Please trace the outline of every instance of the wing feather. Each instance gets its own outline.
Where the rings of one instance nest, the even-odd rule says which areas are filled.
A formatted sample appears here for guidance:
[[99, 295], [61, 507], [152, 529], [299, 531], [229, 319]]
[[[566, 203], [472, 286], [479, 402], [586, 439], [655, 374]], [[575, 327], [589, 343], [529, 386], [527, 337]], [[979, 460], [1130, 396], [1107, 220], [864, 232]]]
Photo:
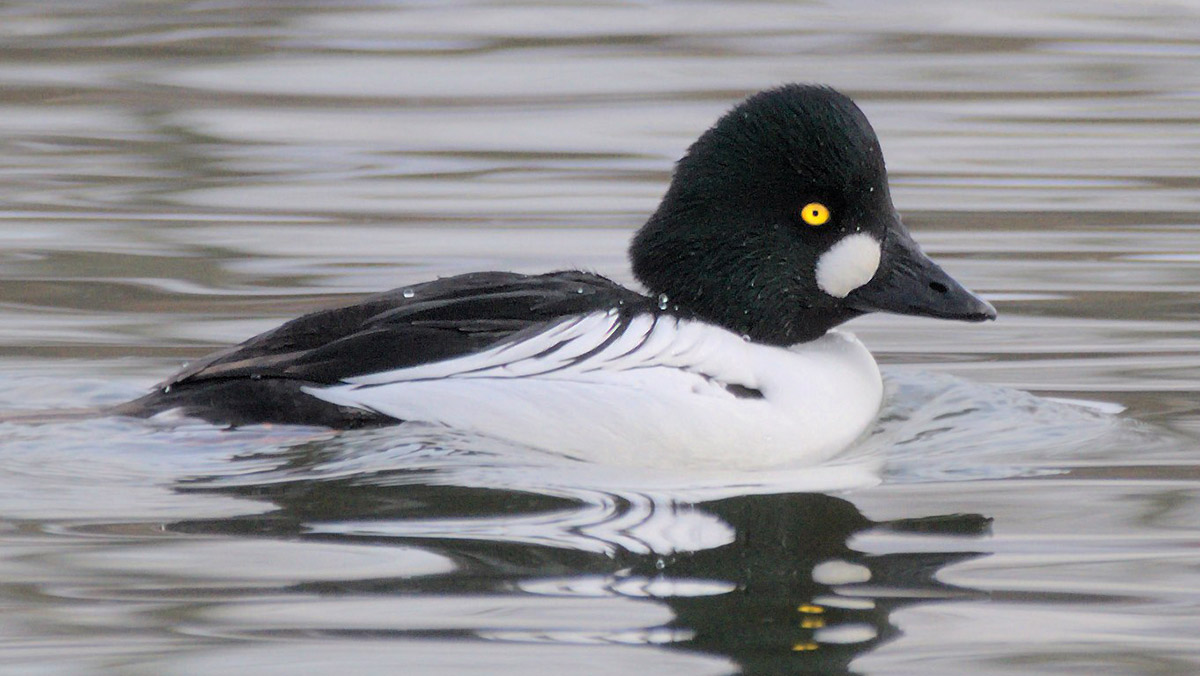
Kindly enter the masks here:
[[477, 273], [442, 279], [373, 296], [355, 304], [311, 313], [231, 348], [206, 357], [170, 378], [161, 386], [179, 387], [211, 380], [284, 378], [329, 385], [362, 374], [419, 366], [467, 355], [500, 345], [519, 350], [528, 349], [518, 337], [543, 330], [548, 325], [559, 326], [562, 319], [610, 307], [641, 308], [651, 301], [599, 275], [573, 271], [531, 276], [508, 273]]
[[535, 332], [524, 333], [490, 349], [455, 358], [409, 367], [346, 378], [339, 389], [346, 391], [383, 387], [418, 381], [449, 379], [496, 379], [537, 377], [568, 380], [591, 380], [586, 374], [603, 372], [609, 376], [652, 366], [698, 373], [716, 369], [715, 373], [703, 373], [702, 377], [711, 381], [726, 376], [739, 383], [747, 378], [737, 369], [711, 359], [713, 350], [697, 349], [698, 324], [672, 316], [608, 311], [566, 318]]

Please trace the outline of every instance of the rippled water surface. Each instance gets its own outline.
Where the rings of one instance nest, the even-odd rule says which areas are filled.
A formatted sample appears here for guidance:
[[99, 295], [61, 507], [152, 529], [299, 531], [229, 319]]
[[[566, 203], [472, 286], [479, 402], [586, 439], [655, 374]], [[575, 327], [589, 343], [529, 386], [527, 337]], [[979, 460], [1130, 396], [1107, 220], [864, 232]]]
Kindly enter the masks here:
[[724, 110], [749, 92], [786, 81], [825, 81], [855, 96], [883, 140], [897, 205], [928, 252], [999, 307], [1001, 320], [985, 326], [872, 316], [849, 325], [885, 365], [889, 401], [871, 438], [828, 466], [762, 472], [649, 472], [591, 465], [425, 427], [338, 434], [316, 428], [216, 428], [100, 418], [0, 424], [0, 673], [39, 674], [383, 673], [722, 674], [1200, 673], [1200, 320], [1200, 2], [831, 3], [127, 2], [5, 2], [0, 17], [0, 405], [6, 411], [100, 406], [133, 398], [189, 359], [353, 295], [480, 268], [533, 272], [579, 265], [628, 282], [625, 241], [657, 203], [676, 157]]

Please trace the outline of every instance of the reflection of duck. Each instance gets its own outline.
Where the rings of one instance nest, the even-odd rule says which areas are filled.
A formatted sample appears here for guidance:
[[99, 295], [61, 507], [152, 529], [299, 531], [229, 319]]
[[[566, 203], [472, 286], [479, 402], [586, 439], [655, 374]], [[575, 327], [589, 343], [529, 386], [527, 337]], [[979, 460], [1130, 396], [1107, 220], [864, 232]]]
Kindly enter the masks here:
[[[888, 618], [894, 608], [926, 600], [974, 593], [938, 583], [933, 575], [946, 564], [972, 555], [966, 543], [962, 552], [920, 552], [909, 546], [903, 554], [865, 555], [850, 548], [847, 539], [870, 528], [943, 535], [977, 536], [987, 531], [989, 519], [976, 515], [955, 515], [910, 521], [872, 523], [849, 501], [820, 494], [740, 496], [694, 505], [657, 504], [642, 521], [677, 520], [679, 528], [659, 522], [652, 527], [661, 534], [715, 523], [732, 535], [711, 548], [668, 555], [630, 552], [611, 543], [601, 550], [570, 549], [529, 542], [519, 525], [534, 516], [550, 542], [557, 522], [564, 530], [577, 531], [576, 513], [586, 513], [594, 506], [542, 494], [489, 489], [421, 485], [366, 485], [363, 477], [318, 481], [308, 480], [229, 487], [220, 492], [274, 501], [278, 511], [224, 520], [174, 524], [175, 530], [242, 535], [304, 537], [336, 542], [416, 547], [455, 562], [457, 569], [446, 575], [301, 583], [292, 590], [303, 599], [318, 591], [323, 599], [370, 597], [419, 612], [421, 599], [466, 596], [495, 607], [523, 607], [533, 593], [553, 609], [556, 597], [582, 613], [564, 629], [561, 615], [550, 611], [540, 625], [518, 628], [490, 624], [487, 616], [452, 619], [453, 628], [415, 622], [409, 630], [393, 631], [396, 638], [451, 636], [504, 641], [614, 642], [656, 644], [727, 658], [741, 666], [744, 674], [842, 673], [852, 659], [896, 634]], [[596, 628], [588, 626], [587, 597], [636, 599], [669, 608], [675, 618], [664, 625], [614, 627], [610, 616]], [[596, 520], [623, 523], [628, 534], [639, 527], [628, 518], [641, 497], [627, 501], [611, 495], [610, 511]], [[377, 639], [386, 635], [386, 627], [344, 629], [329, 626], [339, 637], [358, 630]], [[398, 478], [376, 477], [370, 481], [392, 482]]]
[[866, 312], [882, 311], [976, 321], [996, 316], [991, 306], [969, 293], [922, 253], [892, 207], [880, 146], [868, 121], [850, 99], [828, 88], [792, 85], [754, 95], [725, 115], [680, 160], [663, 202], [635, 237], [630, 252], [635, 274], [650, 292], [645, 296], [594, 274], [572, 271], [533, 276], [493, 272], [447, 278], [378, 295], [357, 304], [307, 315], [195, 364], [143, 398], [114, 410], [141, 417], [172, 410], [222, 423], [287, 422], [349, 427], [412, 420], [434, 422], [584, 458], [639, 464], [761, 465], [803, 458], [817, 461], [845, 447], [873, 421], [882, 395], [879, 373], [872, 357], [855, 338], [829, 329]]
[[986, 532], [990, 520], [978, 515], [959, 515], [878, 523], [869, 521], [848, 501], [820, 494], [736, 497], [705, 504], [700, 507], [735, 526], [737, 541], [725, 546], [678, 557], [662, 570], [668, 578], [720, 579], [735, 582], [736, 589], [724, 595], [664, 598], [676, 614], [674, 626], [688, 629], [694, 636], [679, 647], [730, 656], [749, 674], [841, 673], [853, 658], [891, 637], [896, 632], [887, 619], [893, 609], [924, 599], [960, 596], [972, 592], [943, 585], [932, 576], [945, 565], [973, 555], [967, 551], [952, 553], [913, 552], [869, 557], [850, 548], [846, 541], [854, 534], [872, 528], [950, 535], [976, 536]]

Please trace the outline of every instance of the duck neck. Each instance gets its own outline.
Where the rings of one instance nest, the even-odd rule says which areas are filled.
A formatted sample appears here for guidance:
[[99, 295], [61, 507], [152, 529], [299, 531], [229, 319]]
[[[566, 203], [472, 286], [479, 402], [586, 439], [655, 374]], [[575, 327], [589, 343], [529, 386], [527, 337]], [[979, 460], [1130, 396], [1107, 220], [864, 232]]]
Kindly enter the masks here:
[[757, 342], [783, 346], [815, 340], [837, 325], [857, 315], [852, 311], [813, 301], [820, 296], [808, 289], [794, 271], [800, 268], [800, 262], [788, 260], [784, 254], [760, 254], [786, 250], [769, 242], [759, 242], [750, 234], [735, 242], [728, 239], [729, 227], [697, 227], [695, 219], [688, 219], [689, 227], [677, 227], [674, 218], [659, 211], [641, 228], [631, 244], [630, 256], [634, 274], [653, 296], [666, 299], [667, 308], [690, 314]]

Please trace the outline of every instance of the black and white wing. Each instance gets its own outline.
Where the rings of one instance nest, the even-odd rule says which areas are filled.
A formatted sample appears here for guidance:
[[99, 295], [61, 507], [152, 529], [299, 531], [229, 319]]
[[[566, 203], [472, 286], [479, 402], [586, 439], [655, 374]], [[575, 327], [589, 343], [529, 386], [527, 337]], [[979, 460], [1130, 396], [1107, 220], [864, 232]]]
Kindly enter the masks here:
[[148, 416], [169, 410], [219, 423], [236, 425], [266, 422], [315, 424], [342, 427], [395, 423], [395, 418], [331, 404], [305, 394], [302, 388], [340, 383], [359, 376], [431, 364], [472, 354], [571, 316], [616, 308], [632, 310], [651, 307], [651, 300], [598, 275], [569, 271], [532, 276], [498, 272], [472, 273], [389, 291], [350, 305], [311, 313], [197, 362], [167, 380], [147, 396], [113, 409], [118, 414]]

